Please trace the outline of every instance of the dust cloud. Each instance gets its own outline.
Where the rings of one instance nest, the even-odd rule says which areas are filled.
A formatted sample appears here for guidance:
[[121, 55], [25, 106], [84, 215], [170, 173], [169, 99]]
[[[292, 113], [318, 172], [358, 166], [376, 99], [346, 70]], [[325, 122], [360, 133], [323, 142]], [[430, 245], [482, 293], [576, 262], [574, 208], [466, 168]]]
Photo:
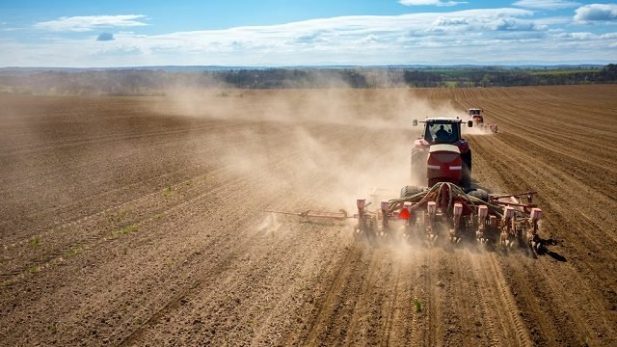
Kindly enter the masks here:
[[344, 88], [268, 90], [249, 90], [227, 89], [190, 90], [175, 88], [166, 92], [167, 97], [152, 106], [155, 112], [177, 116], [245, 123], [251, 125], [231, 134], [210, 134], [208, 145], [215, 147], [228, 168], [236, 174], [268, 177], [263, 186], [273, 186], [285, 190], [297, 200], [303, 200], [309, 208], [354, 209], [356, 198], [367, 197], [377, 190], [384, 200], [398, 196], [401, 186], [409, 184], [419, 184], [418, 180], [412, 181], [410, 170], [410, 150], [414, 140], [419, 137], [421, 126], [413, 127], [412, 120], [433, 116], [454, 116], [462, 114], [449, 103], [432, 103], [419, 97], [410, 89], [369, 90]]

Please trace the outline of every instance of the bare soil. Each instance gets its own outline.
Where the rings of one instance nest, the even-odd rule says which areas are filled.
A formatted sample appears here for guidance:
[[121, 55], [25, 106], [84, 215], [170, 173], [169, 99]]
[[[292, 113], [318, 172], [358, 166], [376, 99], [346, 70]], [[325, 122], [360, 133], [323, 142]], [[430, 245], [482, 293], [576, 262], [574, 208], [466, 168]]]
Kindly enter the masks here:
[[[617, 170], [617, 85], [523, 88], [312, 91], [226, 91], [204, 97], [57, 97], [0, 95], [0, 345], [150, 345], [282, 345], [617, 346]], [[467, 247], [451, 250], [401, 245], [370, 246], [353, 241], [351, 224], [309, 223], [284, 217], [277, 220], [278, 228], [263, 224], [265, 209], [348, 208], [372, 185], [388, 185], [392, 189], [406, 184], [409, 148], [417, 133], [411, 128], [411, 119], [424, 117], [431, 110], [463, 110], [468, 107], [483, 107], [488, 121], [499, 124], [498, 135], [469, 135], [474, 155], [474, 179], [494, 191], [537, 190], [545, 214], [541, 236], [551, 244], [549, 253], [534, 259], [523, 252], [483, 252]]]

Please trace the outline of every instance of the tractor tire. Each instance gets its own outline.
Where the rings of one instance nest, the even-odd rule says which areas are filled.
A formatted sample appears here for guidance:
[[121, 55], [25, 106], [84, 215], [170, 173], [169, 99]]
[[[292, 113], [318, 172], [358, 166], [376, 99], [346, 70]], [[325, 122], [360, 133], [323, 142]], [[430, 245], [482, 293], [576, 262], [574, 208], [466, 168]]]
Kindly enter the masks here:
[[402, 198], [406, 198], [414, 195], [419, 193], [423, 191], [422, 187], [412, 186], [405, 185], [407, 186], [403, 186], [400, 193], [400, 197]]
[[471, 150], [469, 150], [466, 152], [461, 154], [461, 158], [464, 164], [468, 169], [469, 173], [471, 173], [472, 167], [472, 155]]
[[462, 175], [461, 184], [463, 188], [470, 188], [471, 186], [472, 157], [471, 151], [469, 151], [460, 155], [463, 162], [462, 169]]
[[461, 187], [465, 189], [471, 189], [472, 185], [471, 176], [471, 171], [464, 162], [463, 164], [462, 171], [461, 183]]
[[483, 201], [488, 202], [489, 196], [488, 192], [482, 189], [476, 189], [466, 193], [469, 195], [479, 199]]

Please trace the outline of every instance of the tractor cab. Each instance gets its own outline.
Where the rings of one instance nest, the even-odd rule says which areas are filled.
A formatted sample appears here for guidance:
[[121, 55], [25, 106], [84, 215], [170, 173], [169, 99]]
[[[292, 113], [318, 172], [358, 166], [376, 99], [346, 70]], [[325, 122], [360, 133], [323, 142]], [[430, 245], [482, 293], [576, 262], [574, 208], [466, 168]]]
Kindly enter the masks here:
[[[427, 183], [429, 187], [438, 182], [450, 182], [462, 186], [469, 186], [471, 167], [471, 152], [468, 142], [461, 137], [462, 120], [458, 118], [454, 118], [436, 117], [437, 118], [428, 118], [423, 121], [424, 125], [423, 135], [415, 141], [411, 153], [411, 157], [412, 177], [420, 171], [426, 171]], [[468, 121], [467, 126], [472, 127], [474, 122]], [[412, 124], [418, 126], [418, 121], [414, 120]]]
[[424, 139], [430, 144], [452, 144], [461, 140], [461, 120], [439, 119], [426, 120], [424, 132]]
[[[462, 120], [458, 118], [446, 118], [437, 117], [435, 118], [428, 118], [421, 122], [425, 125], [422, 137], [417, 141], [417, 145], [428, 146], [434, 144], [453, 144], [455, 145], [466, 144], [466, 141], [461, 137]], [[466, 126], [471, 127], [473, 126], [473, 121], [468, 121]], [[418, 125], [418, 121], [414, 120], [412, 125], [417, 126]], [[461, 147], [462, 152], [466, 150]]]
[[483, 110], [478, 108], [472, 108], [468, 109], [468, 115], [473, 116], [477, 116], [481, 115]]

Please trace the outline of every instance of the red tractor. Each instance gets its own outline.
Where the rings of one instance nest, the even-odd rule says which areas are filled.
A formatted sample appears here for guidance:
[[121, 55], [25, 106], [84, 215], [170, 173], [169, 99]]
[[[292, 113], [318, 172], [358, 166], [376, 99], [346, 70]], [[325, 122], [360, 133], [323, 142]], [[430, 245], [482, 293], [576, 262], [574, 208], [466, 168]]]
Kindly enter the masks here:
[[[467, 141], [461, 137], [462, 120], [455, 118], [429, 118], [423, 121], [424, 129], [422, 136], [415, 141], [411, 153], [411, 163], [412, 177], [416, 175], [425, 176], [427, 181], [421, 184], [430, 187], [439, 182], [449, 182], [468, 189], [471, 182], [472, 154]], [[467, 126], [472, 127], [474, 122], [468, 121]], [[413, 120], [414, 127], [418, 125], [418, 120]]]
[[468, 109], [468, 114], [472, 119], [473, 123], [477, 126], [478, 126], [482, 127], [484, 122], [483, 114], [483, 109], [477, 108], [472, 108]]
[[493, 133], [497, 133], [498, 132], [498, 128], [496, 124], [485, 124], [484, 121], [483, 109], [479, 108], [471, 108], [467, 110], [467, 113], [470, 118], [471, 117], [473, 124], [477, 127], [481, 129], [486, 129]]
[[[462, 120], [457, 118], [429, 118], [423, 121], [424, 129], [422, 136], [415, 141], [411, 153], [412, 174], [419, 173], [426, 181], [419, 186], [403, 186], [400, 197], [383, 200], [374, 195], [369, 201], [363, 198], [356, 201], [357, 213], [349, 215], [344, 209], [337, 212], [313, 210], [295, 212], [268, 210], [272, 213], [298, 216], [305, 219], [338, 220], [357, 219], [357, 224], [354, 229], [354, 236], [368, 240], [387, 239], [424, 240], [430, 247], [440, 239], [456, 244], [469, 240], [483, 246], [500, 246], [506, 250], [517, 245], [531, 250], [536, 255], [544, 250], [543, 242], [539, 235], [540, 221], [544, 213], [534, 202], [535, 190], [513, 194], [494, 194], [471, 186], [471, 152], [468, 142], [461, 137]], [[466, 126], [473, 127], [473, 121], [469, 120]], [[419, 121], [414, 120], [412, 125], [417, 126]]]

